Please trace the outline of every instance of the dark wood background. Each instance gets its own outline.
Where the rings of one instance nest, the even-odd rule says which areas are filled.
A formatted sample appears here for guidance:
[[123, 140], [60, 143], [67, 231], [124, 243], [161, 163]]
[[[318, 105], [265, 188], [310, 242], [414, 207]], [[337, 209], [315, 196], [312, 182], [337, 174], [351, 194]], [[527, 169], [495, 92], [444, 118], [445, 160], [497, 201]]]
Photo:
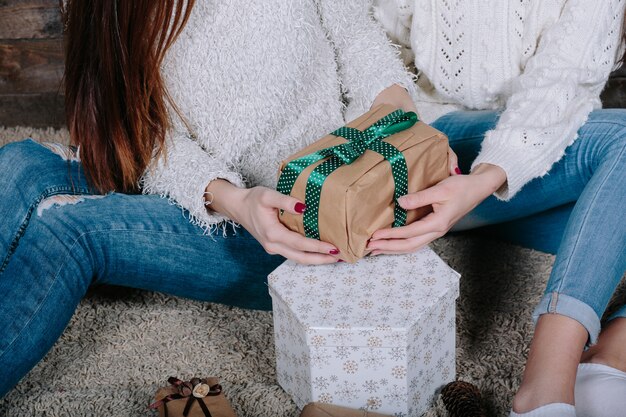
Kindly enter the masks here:
[[[62, 26], [58, 0], [0, 0], [0, 126], [15, 126], [20, 125], [36, 127], [61, 127], [64, 123], [62, 84], [63, 69], [62, 38]], [[604, 107], [626, 107], [626, 69], [622, 69], [614, 74], [603, 94]]]

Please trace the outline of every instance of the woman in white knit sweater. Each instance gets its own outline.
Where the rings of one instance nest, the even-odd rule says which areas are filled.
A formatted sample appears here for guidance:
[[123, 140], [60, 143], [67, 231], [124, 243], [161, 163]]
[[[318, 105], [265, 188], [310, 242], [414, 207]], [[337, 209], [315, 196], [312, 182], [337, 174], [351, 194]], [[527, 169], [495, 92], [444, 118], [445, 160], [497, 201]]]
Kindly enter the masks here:
[[[626, 199], [626, 109], [601, 110], [599, 95], [621, 51], [625, 0], [573, 0], [469, 1], [379, 0], [374, 13], [396, 42], [404, 46], [403, 55], [419, 72], [417, 109], [423, 119], [446, 133], [463, 169], [472, 175], [453, 176], [434, 187], [407, 197], [403, 204], [409, 209], [432, 204], [435, 213], [404, 228], [376, 232], [369, 247], [376, 254], [402, 252], [419, 247], [451, 230], [462, 230], [495, 224], [490, 230], [535, 248], [558, 254], [546, 291], [534, 314], [537, 325], [522, 383], [513, 403], [512, 416], [585, 416], [604, 417], [624, 415], [626, 401], [626, 305], [616, 312], [600, 335], [600, 318], [626, 269], [626, 223], [623, 218]], [[587, 343], [594, 345], [581, 356]]]

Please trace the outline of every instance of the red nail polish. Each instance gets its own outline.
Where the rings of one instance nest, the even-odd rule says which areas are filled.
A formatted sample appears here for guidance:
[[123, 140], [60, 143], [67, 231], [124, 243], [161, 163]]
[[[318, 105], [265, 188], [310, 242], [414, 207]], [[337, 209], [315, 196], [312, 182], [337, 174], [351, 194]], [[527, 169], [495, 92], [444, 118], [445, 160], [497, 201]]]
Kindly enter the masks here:
[[333, 255], [337, 255], [341, 252], [337, 249], [333, 249], [329, 251], [329, 254]]
[[461, 175], [462, 173], [462, 172], [459, 167], [457, 167], [455, 168], [455, 172], [457, 175]]
[[299, 202], [295, 204], [294, 209], [297, 213], [302, 214], [306, 209], [306, 205], [300, 202]]
[[336, 263], [341, 263], [346, 262], [340, 259], [336, 261], [338, 262]]

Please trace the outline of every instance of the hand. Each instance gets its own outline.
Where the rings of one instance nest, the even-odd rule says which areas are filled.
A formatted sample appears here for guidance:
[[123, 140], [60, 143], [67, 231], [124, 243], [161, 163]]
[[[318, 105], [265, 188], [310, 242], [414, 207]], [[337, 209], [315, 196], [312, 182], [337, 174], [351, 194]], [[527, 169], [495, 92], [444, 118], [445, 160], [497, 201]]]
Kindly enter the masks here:
[[284, 210], [292, 214], [301, 215], [305, 209], [305, 205], [294, 198], [264, 187], [256, 187], [249, 189], [243, 189], [236, 187], [224, 180], [216, 180], [211, 182], [207, 188], [213, 195], [212, 209], [225, 215], [241, 225], [254, 236], [269, 254], [278, 254], [302, 264], [325, 264], [334, 263], [339, 260], [334, 256], [339, 254], [338, 250], [331, 244], [308, 238], [286, 228], [278, 219], [279, 210]]
[[432, 241], [446, 234], [453, 225], [504, 184], [506, 180], [506, 174], [501, 168], [493, 165], [481, 164], [469, 175], [458, 175], [452, 176], [427, 189], [401, 197], [398, 202], [405, 209], [410, 210], [425, 206], [432, 205], [433, 212], [413, 223], [403, 227], [382, 229], [374, 233], [367, 248], [372, 251], [372, 255], [409, 253], [418, 250]]

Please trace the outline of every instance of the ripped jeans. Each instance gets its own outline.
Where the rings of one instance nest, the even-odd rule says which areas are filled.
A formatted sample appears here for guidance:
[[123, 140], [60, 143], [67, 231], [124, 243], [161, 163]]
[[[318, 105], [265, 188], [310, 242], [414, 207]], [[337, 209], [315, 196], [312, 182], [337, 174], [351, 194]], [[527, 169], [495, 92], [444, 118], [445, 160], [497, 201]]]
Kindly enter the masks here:
[[29, 139], [0, 147], [0, 297], [0, 397], [4, 396], [46, 353], [61, 335], [80, 301], [92, 284], [109, 284], [162, 292], [183, 297], [255, 309], [270, 309], [271, 303], [266, 284], [266, 276], [285, 260], [281, 256], [269, 256], [257, 241], [244, 229], [227, 230], [228, 238], [219, 234], [207, 237], [201, 228], [189, 222], [188, 213], [157, 195], [129, 195], [114, 193], [103, 196], [94, 196], [87, 183], [80, 164], [66, 149], [45, 147]]

